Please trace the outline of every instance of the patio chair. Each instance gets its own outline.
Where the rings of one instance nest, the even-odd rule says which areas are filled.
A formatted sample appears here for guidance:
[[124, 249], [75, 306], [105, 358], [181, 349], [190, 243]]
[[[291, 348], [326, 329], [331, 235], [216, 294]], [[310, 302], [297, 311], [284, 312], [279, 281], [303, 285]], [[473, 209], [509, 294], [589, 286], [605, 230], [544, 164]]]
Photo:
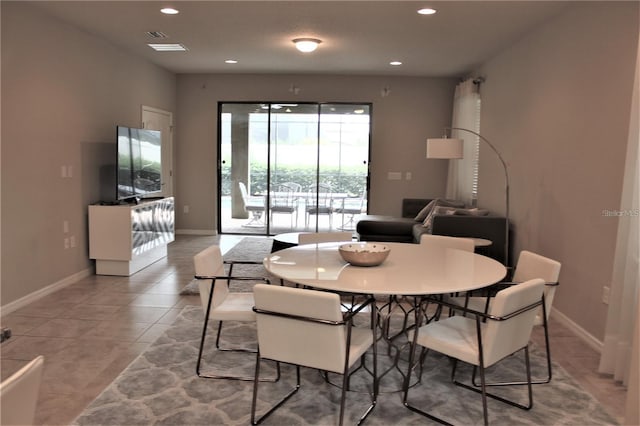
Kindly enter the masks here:
[[[291, 217], [291, 228], [294, 229], [294, 222], [297, 226], [298, 218], [298, 197], [302, 187], [296, 183], [288, 182], [286, 183], [282, 183], [276, 186], [276, 190], [271, 194], [270, 209], [271, 220], [273, 220], [273, 214], [289, 214]], [[294, 214], [295, 216], [295, 223], [294, 220]]]
[[332, 229], [333, 225], [333, 214], [335, 210], [333, 206], [332, 191], [331, 185], [319, 183], [321, 184], [311, 186], [308, 191], [305, 209], [305, 228], [308, 229], [309, 225], [310, 216], [314, 214], [317, 218], [321, 215], [327, 215], [329, 219], [329, 228]]
[[[366, 212], [366, 205], [367, 201], [366, 194], [366, 190], [362, 192], [361, 197], [347, 198], [343, 199], [341, 206], [335, 209], [336, 214], [341, 214], [342, 219], [341, 222], [341, 230], [355, 230], [355, 217]], [[350, 215], [346, 223], [345, 221], [345, 215]]]
[[265, 200], [263, 196], [249, 196], [246, 186], [243, 182], [239, 182], [239, 186], [241, 194], [244, 210], [251, 214], [251, 220], [242, 226], [264, 226], [264, 223], [262, 219], [263, 214], [265, 210]]

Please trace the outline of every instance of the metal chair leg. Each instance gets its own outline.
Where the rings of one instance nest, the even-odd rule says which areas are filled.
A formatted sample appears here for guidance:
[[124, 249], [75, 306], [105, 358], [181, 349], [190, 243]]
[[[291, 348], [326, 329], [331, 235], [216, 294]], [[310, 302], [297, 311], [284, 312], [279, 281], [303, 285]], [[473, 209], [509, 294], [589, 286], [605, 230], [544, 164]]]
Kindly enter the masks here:
[[[543, 319], [543, 323], [545, 342], [545, 352], [547, 372], [546, 377], [531, 380], [531, 384], [546, 384], [551, 382], [552, 376], [552, 363], [550, 349], [550, 341], [548, 331], [548, 325], [545, 317]], [[506, 381], [504, 382], [495, 382], [487, 383], [486, 386], [501, 386], [524, 385], [530, 384], [526, 381], [512, 381], [508, 382]], [[472, 382], [474, 386], [479, 387], [479, 384], [475, 381], [475, 377], [473, 377]]]
[[[472, 382], [478, 369], [480, 373], [480, 389], [476, 387], [459, 382], [455, 378], [458, 359], [452, 359], [451, 381], [456, 385], [481, 394], [482, 395], [483, 415], [484, 424], [488, 426], [488, 414], [487, 397], [489, 397], [521, 409], [528, 410], [533, 406], [532, 384], [531, 377], [530, 362], [528, 346], [524, 346], [527, 382], [525, 382], [528, 386], [528, 404], [524, 405], [487, 392], [486, 390], [487, 386], [485, 379], [485, 373], [483, 355], [481, 350], [479, 366], [474, 366]], [[416, 356], [415, 352], [416, 340], [415, 336], [410, 348], [409, 365], [409, 369], [404, 381], [403, 388], [403, 397], [402, 402], [405, 407], [412, 411], [422, 415], [441, 424], [448, 425], [452, 425], [445, 420], [435, 416], [412, 405], [408, 401], [408, 396], [410, 385], [411, 374], [415, 366], [415, 360]], [[421, 359], [419, 365], [425, 360]]]
[[414, 366], [415, 360], [415, 338], [411, 345], [410, 351], [409, 362], [409, 368], [404, 380], [403, 389], [403, 395], [402, 402], [405, 407], [411, 411], [421, 415], [437, 422], [444, 425], [452, 426], [452, 424], [440, 418], [420, 409], [413, 405], [409, 403], [408, 398], [409, 390], [411, 387], [410, 383], [412, 370], [416, 367]]
[[[212, 301], [213, 289], [211, 289], [209, 296], [201, 338], [196, 366], [196, 373], [198, 377], [209, 379], [223, 379], [247, 381], [253, 380], [253, 377], [247, 376], [242, 376], [224, 375], [209, 373], [203, 373], [201, 370], [202, 358], [207, 332]], [[260, 381], [271, 382], [277, 382], [280, 378], [280, 369], [278, 363], [275, 377], [260, 379]], [[253, 350], [240, 348], [238, 349], [218, 349], [221, 351], [228, 351], [249, 352], [254, 353], [257, 351]], [[222, 325], [222, 321], [220, 321], [217, 333], [216, 344], [216, 348], [218, 348]]]
[[[504, 398], [497, 395], [486, 392], [486, 388], [490, 385], [486, 383], [482, 383], [483, 379], [484, 369], [480, 369], [481, 389], [479, 389], [474, 384], [473, 386], [456, 381], [453, 381], [456, 385], [475, 392], [480, 393], [485, 392], [486, 396], [510, 405], [524, 410], [528, 410], [532, 408], [533, 404], [531, 372], [530, 369], [530, 359], [528, 346], [523, 347], [525, 359], [525, 367], [527, 379], [524, 383], [528, 386], [528, 402], [526, 405], [510, 400]], [[475, 380], [475, 375], [479, 367], [474, 367], [473, 374]]]
[[[258, 388], [260, 380], [258, 379], [259, 375], [261, 360], [258, 352], [256, 362], [256, 366], [254, 379], [254, 386], [251, 413], [251, 422], [253, 426], [259, 424], [272, 414], [275, 410], [281, 406], [300, 389], [300, 367], [296, 366], [296, 386], [288, 392], [283, 398], [260, 417], [256, 420], [256, 412]], [[279, 363], [277, 363], [278, 367], [279, 369]]]

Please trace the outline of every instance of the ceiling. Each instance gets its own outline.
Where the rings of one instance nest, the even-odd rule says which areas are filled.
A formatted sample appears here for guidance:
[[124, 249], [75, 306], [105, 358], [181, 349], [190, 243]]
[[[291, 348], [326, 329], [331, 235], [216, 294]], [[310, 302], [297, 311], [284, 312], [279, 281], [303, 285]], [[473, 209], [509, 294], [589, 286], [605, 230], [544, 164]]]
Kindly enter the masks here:
[[[42, 1], [30, 3], [46, 12], [175, 73], [304, 73], [414, 76], [463, 76], [480, 64], [565, 8], [571, 2], [551, 1], [390, 1], [182, 1], [168, 0], [163, 2], [151, 1]], [[298, 37], [315, 37], [323, 41], [318, 50], [310, 54], [302, 54], [295, 49], [291, 40]], [[156, 52], [146, 45], [154, 42], [182, 43], [188, 48], [188, 52]], [[436, 8], [439, 13], [429, 16], [418, 15], [415, 11], [426, 6]], [[158, 10], [169, 5], [180, 10], [178, 15], [163, 15]], [[147, 35], [147, 31], [160, 31], [169, 36], [165, 39], [156, 40]], [[391, 60], [403, 61], [401, 66], [388, 65]], [[236, 59], [238, 64], [226, 64], [225, 59]]]

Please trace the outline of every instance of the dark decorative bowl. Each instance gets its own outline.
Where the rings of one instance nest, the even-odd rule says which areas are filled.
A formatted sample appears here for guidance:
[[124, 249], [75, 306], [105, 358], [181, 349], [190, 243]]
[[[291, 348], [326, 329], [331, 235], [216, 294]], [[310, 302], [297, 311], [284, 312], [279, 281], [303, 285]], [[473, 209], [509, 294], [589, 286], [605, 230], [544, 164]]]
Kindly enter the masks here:
[[376, 266], [382, 264], [386, 259], [390, 252], [390, 248], [386, 245], [379, 243], [372, 243], [363, 242], [359, 243], [352, 243], [339, 246], [339, 253], [345, 261], [354, 266]]

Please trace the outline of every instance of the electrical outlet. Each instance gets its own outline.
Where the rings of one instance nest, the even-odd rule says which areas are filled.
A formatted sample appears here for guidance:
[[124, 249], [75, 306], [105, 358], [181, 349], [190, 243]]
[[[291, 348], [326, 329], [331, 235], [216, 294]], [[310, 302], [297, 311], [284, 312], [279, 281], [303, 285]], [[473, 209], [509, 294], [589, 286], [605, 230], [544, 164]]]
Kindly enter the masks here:
[[70, 241], [69, 238], [64, 238], [64, 249], [69, 249], [70, 245]]
[[406, 172], [405, 175], [405, 179], [408, 181], [412, 179], [412, 173], [410, 172]]
[[75, 248], [76, 246], [76, 241], [75, 236], [71, 236], [70, 238], [69, 236], [69, 243], [71, 248]]
[[188, 214], [189, 212], [189, 207], [190, 206], [186, 205], [183, 208], [183, 212], [184, 214]]
[[603, 303], [608, 305], [609, 304], [610, 294], [610, 287], [608, 286], [604, 286], [603, 288], [602, 297], [602, 301]]

